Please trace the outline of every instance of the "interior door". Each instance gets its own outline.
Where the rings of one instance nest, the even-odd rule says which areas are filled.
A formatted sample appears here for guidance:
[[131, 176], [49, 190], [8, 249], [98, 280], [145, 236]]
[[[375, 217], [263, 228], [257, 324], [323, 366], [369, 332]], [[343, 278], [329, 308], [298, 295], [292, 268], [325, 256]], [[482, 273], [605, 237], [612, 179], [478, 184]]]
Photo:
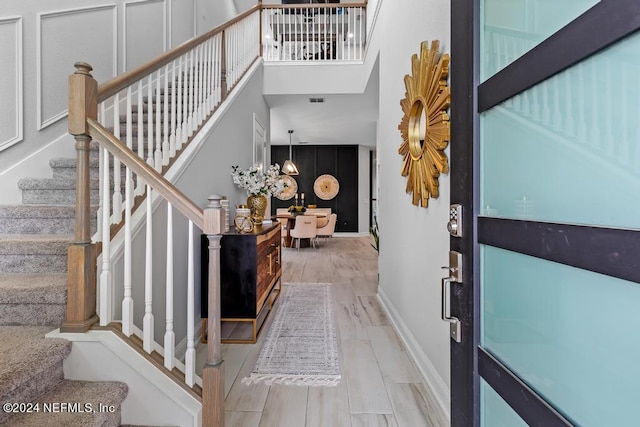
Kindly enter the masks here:
[[461, 320], [460, 342], [451, 339], [451, 425], [492, 427], [533, 425], [638, 426], [637, 406], [640, 401], [640, 225], [640, 37], [640, 3], [636, 0], [452, 0], [452, 80], [451, 202], [462, 204], [463, 236], [451, 238], [451, 249], [462, 254], [463, 275], [461, 283], [451, 283], [451, 315]]

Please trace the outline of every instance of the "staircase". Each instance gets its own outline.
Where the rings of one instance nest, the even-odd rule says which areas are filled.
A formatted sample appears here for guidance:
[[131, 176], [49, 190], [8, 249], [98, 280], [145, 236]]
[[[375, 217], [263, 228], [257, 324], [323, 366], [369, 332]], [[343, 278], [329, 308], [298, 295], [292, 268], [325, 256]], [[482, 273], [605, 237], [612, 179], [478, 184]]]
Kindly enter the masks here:
[[[65, 318], [67, 286], [67, 247], [73, 239], [75, 215], [75, 159], [51, 159], [52, 179], [25, 178], [18, 183], [23, 195], [23, 205], [0, 206], [0, 358], [3, 362], [0, 366], [0, 401], [15, 404], [13, 409], [0, 411], [0, 424], [10, 426], [120, 426], [120, 405], [127, 396], [127, 385], [120, 382], [69, 381], [64, 379], [63, 361], [70, 354], [72, 343], [66, 340], [45, 338], [46, 333], [59, 327]], [[98, 146], [92, 146], [91, 162], [92, 188], [92, 204], [98, 203]], [[95, 215], [97, 208], [93, 207], [92, 227], [95, 231]], [[33, 406], [17, 406], [32, 402]]]

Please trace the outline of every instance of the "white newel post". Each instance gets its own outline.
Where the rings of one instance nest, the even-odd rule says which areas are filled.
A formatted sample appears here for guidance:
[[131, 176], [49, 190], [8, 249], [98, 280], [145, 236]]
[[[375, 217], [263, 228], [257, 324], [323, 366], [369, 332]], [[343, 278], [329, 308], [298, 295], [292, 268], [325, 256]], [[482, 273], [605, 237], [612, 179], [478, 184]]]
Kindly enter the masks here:
[[212, 194], [209, 198], [209, 204], [204, 210], [204, 219], [203, 232], [207, 235], [209, 243], [208, 290], [208, 329], [207, 360], [203, 370], [203, 390], [202, 394], [203, 410], [203, 427], [224, 427], [224, 372], [221, 352], [220, 309], [220, 248], [221, 234], [223, 229], [224, 213], [221, 203], [221, 196]]

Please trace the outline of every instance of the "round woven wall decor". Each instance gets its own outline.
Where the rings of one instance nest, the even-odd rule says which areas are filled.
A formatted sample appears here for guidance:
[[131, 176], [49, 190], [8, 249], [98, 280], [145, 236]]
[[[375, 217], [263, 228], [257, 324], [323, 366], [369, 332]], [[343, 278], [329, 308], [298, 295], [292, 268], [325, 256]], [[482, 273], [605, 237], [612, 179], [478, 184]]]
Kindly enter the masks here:
[[337, 179], [333, 176], [328, 174], [324, 174], [315, 179], [314, 186], [314, 191], [317, 197], [323, 200], [331, 200], [338, 194], [339, 190], [339, 183]]

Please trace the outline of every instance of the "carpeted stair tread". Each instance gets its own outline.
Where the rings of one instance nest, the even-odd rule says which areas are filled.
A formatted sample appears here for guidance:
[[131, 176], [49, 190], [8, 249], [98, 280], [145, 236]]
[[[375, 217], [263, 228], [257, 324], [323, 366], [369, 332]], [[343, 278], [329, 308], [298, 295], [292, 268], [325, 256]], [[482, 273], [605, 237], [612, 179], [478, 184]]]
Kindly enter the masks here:
[[67, 247], [73, 240], [73, 235], [43, 234], [4, 234], [0, 236], [0, 255], [7, 255], [11, 254], [20, 255], [57, 255], [62, 254], [66, 256]]
[[[29, 205], [40, 205], [44, 204], [61, 205], [71, 205], [75, 204], [76, 194], [76, 178], [61, 178], [23, 178], [18, 181], [18, 186], [22, 191], [22, 203]], [[96, 179], [91, 179], [89, 183], [90, 187], [90, 201], [93, 205], [99, 203], [99, 181], [96, 176]], [[113, 181], [111, 180], [111, 188], [113, 188]]]
[[14, 234], [0, 234], [0, 273], [63, 273], [67, 271], [67, 249], [72, 240], [72, 235], [64, 235]]
[[[77, 164], [77, 158], [59, 157], [57, 158], [53, 158], [49, 160], [49, 166], [52, 168], [75, 168]], [[90, 167], [94, 168], [98, 168], [100, 164], [98, 158], [90, 158], [89, 163]]]
[[0, 304], [66, 304], [67, 284], [67, 278], [66, 274], [0, 274]]
[[[18, 189], [25, 190], [76, 190], [76, 180], [72, 178], [23, 178], [18, 181]], [[96, 178], [96, 180], [91, 180], [90, 185], [93, 188], [98, 188], [99, 182]]]
[[0, 325], [28, 325], [33, 326], [46, 325], [52, 328], [57, 328], [63, 323], [66, 317], [67, 283], [66, 274], [0, 274]]
[[69, 205], [62, 205], [58, 206], [54, 205], [0, 205], [0, 219], [4, 220], [6, 218], [50, 218], [71, 217], [75, 217], [75, 206]]
[[[39, 412], [14, 416], [4, 425], [11, 427], [71, 426], [76, 427], [119, 426], [121, 419], [121, 412], [120, 405], [127, 395], [128, 389], [126, 384], [119, 382], [100, 382], [63, 380], [51, 391], [34, 402], [39, 404]], [[44, 408], [46, 403], [57, 404], [58, 412], [45, 412]], [[72, 404], [78, 404], [75, 410], [62, 410], [61, 403]], [[114, 413], [107, 410], [100, 411], [100, 408], [113, 407]], [[56, 408], [51, 405], [46, 408]]]
[[[56, 364], [61, 364], [71, 351], [71, 342], [65, 339], [45, 338], [45, 334], [51, 331], [51, 327], [7, 326], [1, 326], [0, 331], [0, 373], [0, 401], [7, 402], [19, 392], [19, 388], [46, 372]], [[48, 390], [41, 390], [40, 396]]]
[[[0, 205], [0, 234], [71, 234], [74, 232], [75, 220], [75, 206], [68, 205]], [[95, 223], [95, 217], [99, 206], [91, 206], [91, 213], [92, 219]]]

